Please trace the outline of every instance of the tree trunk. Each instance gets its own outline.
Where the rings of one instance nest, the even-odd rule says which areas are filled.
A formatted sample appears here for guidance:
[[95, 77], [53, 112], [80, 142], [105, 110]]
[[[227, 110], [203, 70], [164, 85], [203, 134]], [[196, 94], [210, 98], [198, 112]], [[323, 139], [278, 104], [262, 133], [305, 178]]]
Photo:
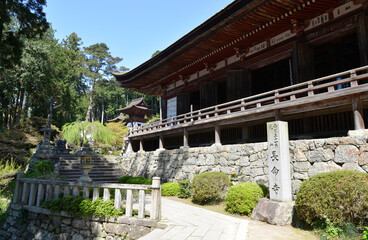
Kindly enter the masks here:
[[19, 102], [18, 111], [16, 117], [16, 122], [19, 122], [21, 119], [21, 114], [22, 112], [24, 99], [25, 93], [24, 89], [22, 89], [20, 93], [20, 97]]
[[95, 83], [95, 80], [93, 80], [93, 82], [91, 92], [89, 104], [86, 116], [86, 121], [89, 122], [93, 122], [94, 118], [94, 114], [92, 110], [93, 106], [93, 100], [95, 99], [93, 99]]
[[104, 101], [102, 101], [102, 110], [101, 119], [101, 123], [104, 124]]
[[23, 119], [26, 120], [28, 116], [29, 100], [29, 95], [27, 91], [25, 94], [25, 99], [26, 97], [25, 101], [25, 105], [23, 109]]

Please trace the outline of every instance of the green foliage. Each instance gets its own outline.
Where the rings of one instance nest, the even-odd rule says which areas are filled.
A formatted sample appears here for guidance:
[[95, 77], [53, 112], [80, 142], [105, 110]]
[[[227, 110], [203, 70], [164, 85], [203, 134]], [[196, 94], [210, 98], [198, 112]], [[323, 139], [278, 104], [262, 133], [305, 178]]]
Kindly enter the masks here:
[[319, 235], [322, 240], [340, 239], [344, 239], [348, 240], [353, 239], [357, 239], [358, 237], [358, 233], [354, 225], [350, 223], [344, 223], [341, 227], [339, 226], [334, 225], [328, 218], [325, 219], [316, 221], [312, 223], [313, 231]]
[[63, 135], [65, 139], [66, 139], [68, 143], [78, 145], [76, 146], [81, 146], [88, 141], [87, 136], [89, 134], [93, 135], [93, 138], [96, 143], [115, 144], [116, 137], [113, 132], [99, 122], [92, 122], [94, 123], [86, 122], [74, 122], [72, 123], [65, 124], [62, 128]]
[[126, 184], [131, 178], [134, 178], [131, 176], [122, 176], [122, 177], [118, 179], [118, 183]]
[[194, 177], [192, 182], [193, 192], [193, 201], [197, 203], [202, 205], [210, 203], [216, 203], [224, 199], [225, 194], [226, 190], [229, 186], [230, 182], [228, 175], [222, 172], [204, 172], [199, 174]]
[[119, 178], [118, 183], [127, 184], [137, 184], [148, 185], [152, 185], [152, 179], [147, 179], [141, 176], [136, 177], [128, 176], [121, 176], [123, 177]]
[[297, 194], [295, 205], [299, 218], [310, 224], [315, 221], [329, 219], [335, 226], [341, 226], [348, 221], [358, 227], [362, 227], [368, 223], [368, 218], [366, 213], [368, 212], [368, 174], [355, 171], [342, 170], [331, 172], [318, 174], [303, 182]]
[[46, 208], [53, 212], [57, 212], [64, 211], [68, 212], [70, 215], [79, 216], [85, 216], [92, 215], [97, 216], [114, 217], [123, 216], [125, 209], [115, 209], [113, 200], [105, 201], [101, 198], [100, 198], [92, 202], [92, 199], [85, 199], [80, 196], [78, 196], [75, 198], [69, 195], [66, 196], [61, 198], [50, 200], [44, 202], [41, 207]]
[[225, 210], [231, 213], [236, 213], [241, 215], [245, 215], [250, 216], [254, 208], [257, 204], [260, 198], [264, 197], [264, 193], [261, 186], [255, 183], [247, 182], [230, 187], [226, 195], [226, 208]]
[[6, 161], [2, 160], [0, 162], [0, 193], [7, 187], [10, 182], [19, 171], [20, 171], [21, 167], [15, 164], [15, 160], [14, 162], [12, 158], [10, 161]]
[[125, 122], [109, 122], [111, 123], [107, 123], [106, 126], [109, 130], [113, 132], [116, 138], [116, 145], [119, 146], [123, 146], [124, 138], [124, 136], [128, 133], [129, 129], [126, 125], [125, 127]]
[[363, 228], [365, 229], [362, 234], [361, 239], [366, 240], [368, 239], [368, 227]]
[[9, 214], [8, 208], [10, 204], [11, 203], [7, 200], [9, 199], [4, 198], [0, 198], [0, 226], [2, 226], [2, 225], [6, 220]]
[[34, 171], [29, 171], [25, 173], [25, 177], [28, 178], [39, 178], [53, 172], [53, 165], [51, 161], [49, 160], [42, 160], [35, 164], [31, 164], [30, 168]]
[[192, 192], [192, 185], [190, 180], [188, 179], [184, 179], [180, 181], [179, 180], [180, 188], [181, 186], [180, 191], [179, 197], [182, 198], [188, 198], [192, 197], [193, 193]]
[[178, 196], [181, 192], [181, 185], [179, 183], [175, 182], [168, 182], [161, 185], [161, 195], [164, 196]]

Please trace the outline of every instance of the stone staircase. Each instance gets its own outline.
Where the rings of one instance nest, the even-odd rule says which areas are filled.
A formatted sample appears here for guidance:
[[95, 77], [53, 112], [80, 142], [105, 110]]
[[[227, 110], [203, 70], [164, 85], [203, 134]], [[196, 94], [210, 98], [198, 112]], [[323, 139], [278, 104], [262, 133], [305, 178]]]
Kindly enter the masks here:
[[[89, 176], [94, 182], [103, 183], [116, 183], [123, 174], [121, 167], [117, 161], [115, 156], [104, 156], [101, 155], [97, 156], [92, 156], [92, 162], [93, 168], [89, 171]], [[82, 169], [80, 163], [80, 157], [69, 156], [67, 157], [60, 157], [59, 175], [67, 180], [72, 181], [76, 181], [82, 174]]]

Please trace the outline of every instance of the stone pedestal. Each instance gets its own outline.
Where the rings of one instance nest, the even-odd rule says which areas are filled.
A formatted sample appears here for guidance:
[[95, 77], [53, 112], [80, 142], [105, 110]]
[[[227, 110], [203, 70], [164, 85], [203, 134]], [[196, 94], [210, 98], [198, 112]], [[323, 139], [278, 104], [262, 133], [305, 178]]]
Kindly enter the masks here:
[[252, 219], [255, 220], [262, 221], [266, 222], [270, 224], [282, 226], [286, 225], [290, 225], [292, 222], [293, 211], [295, 203], [292, 201], [283, 202], [273, 201], [269, 199], [265, 198], [263, 198], [258, 200], [258, 204], [257, 205], [254, 209], [252, 215]]

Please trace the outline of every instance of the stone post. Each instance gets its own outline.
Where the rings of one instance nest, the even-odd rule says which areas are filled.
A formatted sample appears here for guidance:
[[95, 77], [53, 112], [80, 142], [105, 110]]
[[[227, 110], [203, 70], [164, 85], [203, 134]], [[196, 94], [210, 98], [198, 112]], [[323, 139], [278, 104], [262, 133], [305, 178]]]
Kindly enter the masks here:
[[276, 121], [267, 123], [268, 154], [269, 176], [269, 181], [270, 199], [278, 201], [292, 201], [291, 187], [290, 166], [289, 145], [288, 126], [287, 122], [279, 121]]
[[24, 172], [19, 172], [16, 177], [16, 183], [14, 192], [13, 203], [19, 203], [21, 197], [22, 187], [20, 181], [21, 178], [24, 178]]
[[259, 199], [257, 206], [253, 209], [252, 216], [252, 220], [258, 220], [267, 222], [271, 224], [282, 225], [289, 225], [292, 221], [294, 202], [292, 202], [291, 186], [290, 165], [289, 149], [288, 126], [287, 122], [277, 121], [272, 122], [267, 122], [268, 152], [269, 178], [269, 183], [270, 199], [264, 198]]
[[161, 197], [160, 178], [158, 177], [153, 177], [152, 186], [152, 192], [151, 209], [151, 213], [150, 218], [154, 220], [159, 220], [161, 216]]

